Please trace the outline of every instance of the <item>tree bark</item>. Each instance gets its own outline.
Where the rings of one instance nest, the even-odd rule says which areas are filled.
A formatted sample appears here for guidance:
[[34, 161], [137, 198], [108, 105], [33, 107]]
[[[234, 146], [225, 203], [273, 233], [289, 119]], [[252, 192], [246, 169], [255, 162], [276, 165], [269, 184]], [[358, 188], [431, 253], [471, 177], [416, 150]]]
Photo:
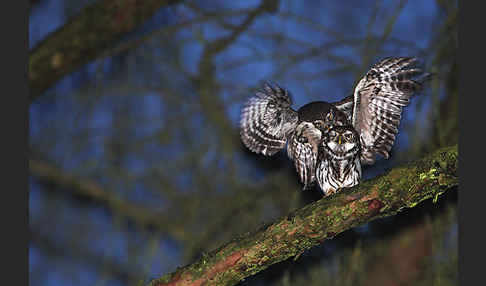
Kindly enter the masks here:
[[142, 1], [132, 0], [103, 0], [89, 6], [60, 29], [50, 35], [31, 51], [29, 57], [29, 68], [30, 102], [60, 79], [81, 66], [101, 56], [109, 48], [124, 34], [132, 30], [138, 25], [149, 19], [160, 7], [183, 1], [177, 0], [146, 0]]
[[217, 249], [203, 256], [197, 261], [151, 282], [149, 286], [204, 285], [235, 285], [240, 281], [265, 269], [271, 265], [293, 257], [298, 258], [303, 252], [344, 231], [379, 218], [394, 215], [406, 208], [410, 208], [427, 199], [433, 198], [435, 202], [440, 194], [458, 185], [458, 150], [456, 145], [438, 150], [422, 159], [406, 165], [394, 168], [383, 175], [331, 196], [323, 198], [291, 213], [280, 219], [255, 231], [241, 235]]

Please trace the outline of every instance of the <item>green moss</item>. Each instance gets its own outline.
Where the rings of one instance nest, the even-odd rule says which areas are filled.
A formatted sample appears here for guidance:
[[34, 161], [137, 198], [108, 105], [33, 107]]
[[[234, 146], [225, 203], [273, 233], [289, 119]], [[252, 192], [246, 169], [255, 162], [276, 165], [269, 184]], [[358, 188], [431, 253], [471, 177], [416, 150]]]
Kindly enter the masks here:
[[439, 177], [439, 173], [438, 169], [434, 168], [430, 168], [428, 172], [420, 173], [419, 177], [421, 181], [422, 180], [434, 180], [438, 178]]
[[438, 198], [441, 193], [436, 193], [436, 194], [433, 199], [433, 203], [436, 203], [438, 199]]
[[409, 206], [411, 208], [415, 207], [419, 202], [415, 201], [416, 202], [412, 202]]

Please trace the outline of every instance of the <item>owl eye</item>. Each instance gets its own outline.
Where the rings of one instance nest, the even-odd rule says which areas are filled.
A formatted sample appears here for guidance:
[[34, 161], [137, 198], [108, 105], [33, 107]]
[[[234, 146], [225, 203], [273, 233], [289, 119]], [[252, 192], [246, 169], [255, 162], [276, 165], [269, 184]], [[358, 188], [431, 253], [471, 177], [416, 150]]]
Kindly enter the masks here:
[[326, 119], [330, 121], [333, 120], [334, 117], [332, 112], [329, 112], [326, 117]]
[[306, 137], [305, 136], [301, 136], [297, 138], [298, 142], [303, 143], [307, 143], [308, 141]]
[[353, 134], [351, 133], [345, 133], [344, 136], [345, 140], [348, 141], [352, 141], [353, 137]]

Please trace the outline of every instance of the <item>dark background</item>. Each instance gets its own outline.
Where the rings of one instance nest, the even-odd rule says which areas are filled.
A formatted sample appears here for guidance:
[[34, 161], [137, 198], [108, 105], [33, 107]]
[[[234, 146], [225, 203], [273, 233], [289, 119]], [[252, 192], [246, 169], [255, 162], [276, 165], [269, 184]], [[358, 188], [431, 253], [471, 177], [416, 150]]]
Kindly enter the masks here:
[[[134, 285], [148, 281], [194, 260], [240, 233], [246, 232], [319, 198], [318, 189], [303, 193], [292, 164], [283, 152], [269, 158], [253, 154], [241, 145], [238, 133], [239, 113], [243, 103], [266, 80], [275, 81], [292, 92], [295, 108], [314, 100], [334, 101], [352, 93], [355, 83], [373, 63], [386, 56], [418, 56], [427, 70], [436, 75], [405, 110], [392, 157], [364, 169], [365, 178], [373, 177], [398, 164], [418, 158], [440, 147], [456, 144], [458, 135], [457, 92], [457, 1], [277, 1], [275, 11], [259, 13], [245, 30], [238, 29], [247, 16], [258, 7], [261, 1], [195, 1], [179, 3], [160, 9], [150, 20], [130, 31], [110, 48], [105, 57], [91, 61], [52, 86], [29, 105], [29, 142], [30, 170], [29, 185], [29, 279], [31, 285]], [[448, 192], [435, 203], [429, 201], [394, 217], [380, 220], [346, 232], [305, 253], [296, 261], [282, 262], [240, 284], [249, 285], [457, 285], [457, 194]], [[29, 12], [29, 45], [31, 49], [94, 1], [37, 0], [33, 2]], [[225, 48], [216, 51], [213, 44], [238, 31]]]

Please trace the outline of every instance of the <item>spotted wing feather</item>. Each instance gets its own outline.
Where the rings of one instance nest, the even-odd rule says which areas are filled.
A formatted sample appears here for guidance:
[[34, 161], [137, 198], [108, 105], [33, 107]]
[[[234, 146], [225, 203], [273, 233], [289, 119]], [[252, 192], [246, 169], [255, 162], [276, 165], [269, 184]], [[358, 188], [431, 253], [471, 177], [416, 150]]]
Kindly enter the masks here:
[[256, 92], [255, 96], [250, 98], [242, 110], [240, 124], [241, 129], [240, 133], [242, 141], [247, 148], [254, 152], [269, 156], [273, 155], [277, 152], [285, 147], [287, 140], [295, 128], [298, 119], [297, 112], [291, 108], [292, 102], [288, 91], [281, 88], [277, 85], [273, 87], [269, 84], [265, 84], [262, 90]]
[[361, 162], [367, 164], [374, 164], [376, 154], [380, 154], [387, 158], [396, 138], [403, 108], [408, 105], [413, 94], [421, 89], [422, 85], [422, 81], [411, 79], [418, 75], [423, 75], [420, 69], [409, 67], [418, 60], [415, 58], [399, 57], [401, 58], [387, 58], [374, 65], [359, 82], [354, 91], [352, 120], [352, 124], [360, 136], [362, 148], [361, 158]]

